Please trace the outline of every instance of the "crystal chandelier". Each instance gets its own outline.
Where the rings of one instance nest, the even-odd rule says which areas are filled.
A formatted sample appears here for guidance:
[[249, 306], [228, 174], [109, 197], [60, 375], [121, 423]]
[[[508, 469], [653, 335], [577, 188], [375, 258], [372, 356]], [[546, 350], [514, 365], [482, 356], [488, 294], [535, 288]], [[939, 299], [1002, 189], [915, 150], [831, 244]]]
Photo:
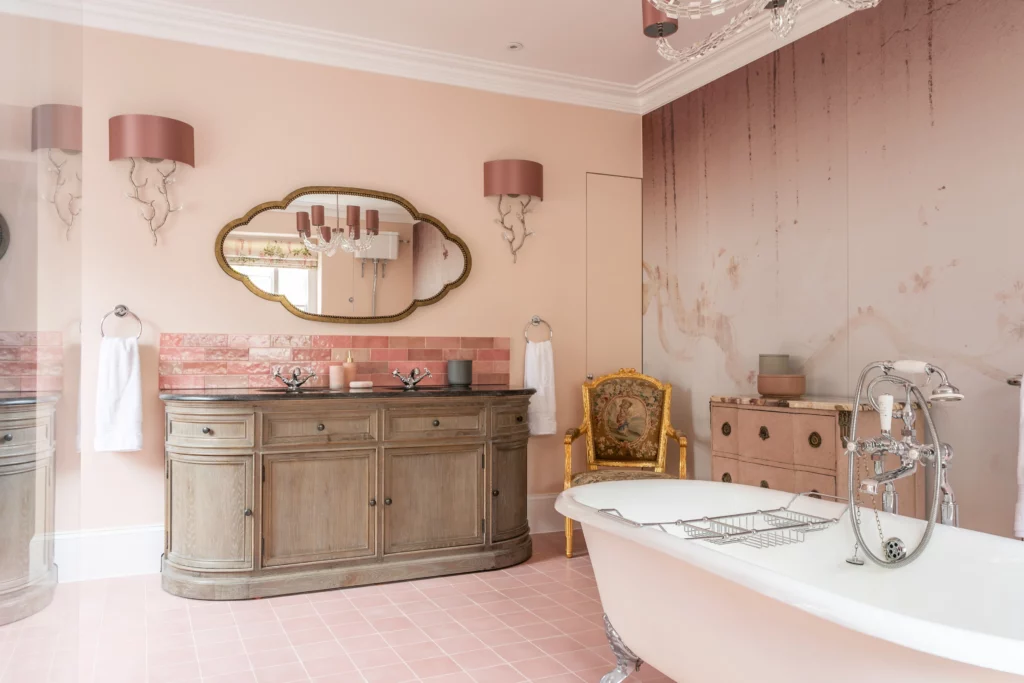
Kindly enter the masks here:
[[[336, 226], [332, 228], [326, 224], [324, 205], [312, 205], [310, 213], [302, 211], [296, 214], [296, 228], [306, 248], [313, 253], [322, 253], [328, 256], [333, 256], [339, 248], [346, 252], [355, 254], [367, 251], [372, 245], [374, 238], [379, 232], [379, 211], [371, 209], [366, 210], [366, 220], [365, 233], [361, 235], [360, 229], [361, 215], [361, 206], [348, 204], [346, 213], [347, 235], [340, 225], [340, 202], [336, 195]], [[311, 224], [318, 229], [316, 235], [312, 233]]]
[[[643, 0], [644, 34], [656, 40], [659, 54], [668, 61], [690, 62], [703, 58], [726, 41], [740, 34], [761, 18], [762, 13], [770, 13], [768, 20], [769, 29], [780, 39], [786, 38], [795, 24], [796, 16], [810, 0]], [[676, 49], [669, 44], [667, 37], [678, 31], [678, 18], [699, 19], [703, 17], [720, 15], [732, 9], [740, 10], [727, 24], [704, 39], [683, 49]], [[831, 0], [854, 11], [872, 8], [878, 5], [881, 0]]]

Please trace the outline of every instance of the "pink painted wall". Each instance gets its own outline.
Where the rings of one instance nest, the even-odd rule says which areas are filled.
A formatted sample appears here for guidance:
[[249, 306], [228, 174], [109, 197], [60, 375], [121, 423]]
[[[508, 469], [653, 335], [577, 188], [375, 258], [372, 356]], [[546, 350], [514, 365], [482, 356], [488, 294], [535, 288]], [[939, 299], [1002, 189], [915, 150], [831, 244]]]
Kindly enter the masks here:
[[957, 449], [951, 479], [959, 496], [964, 527], [1010, 535], [1014, 497], [1018, 398], [1004, 380], [1024, 367], [1024, 286], [1021, 274], [1024, 128], [1019, 124], [1024, 98], [1019, 67], [1024, 61], [1024, 5], [1017, 0], [935, 3], [928, 0], [884, 0], [877, 9], [855, 14], [643, 117], [644, 165], [645, 369], [677, 384], [674, 421], [691, 435], [697, 476], [710, 477], [708, 396], [714, 393], [753, 393], [758, 353], [789, 352], [807, 374], [809, 392], [849, 395], [862, 365], [881, 358], [920, 357], [944, 366], [968, 401], [937, 409], [944, 438]]
[[[85, 151], [82, 157], [86, 196], [83, 228], [72, 236], [72, 248], [81, 250], [82, 396], [94, 394], [99, 318], [116, 304], [125, 303], [143, 319], [144, 450], [136, 454], [92, 453], [92, 405], [86, 400], [83, 413], [80, 522], [83, 528], [120, 527], [163, 522], [162, 405], [158, 398], [158, 346], [161, 332], [184, 333], [510, 337], [512, 382], [522, 381], [523, 325], [536, 313], [554, 325], [560, 430], [576, 425], [580, 419], [579, 386], [585, 375], [585, 302], [586, 172], [640, 175], [641, 117], [107, 32], [59, 26], [2, 16], [0, 40], [8, 65], [35, 51], [40, 34], [64, 32], [81, 40], [80, 53], [66, 61], [81, 69]], [[261, 300], [221, 271], [213, 257], [214, 238], [224, 223], [260, 202], [279, 199], [298, 186], [332, 184], [377, 188], [402, 195], [422, 211], [436, 216], [467, 242], [474, 260], [470, 279], [443, 301], [397, 323], [370, 327], [329, 325], [297, 319], [276, 303]], [[170, 220], [155, 248], [135, 206], [123, 197], [128, 186], [127, 163], [107, 161], [107, 121], [112, 115], [137, 112], [176, 117], [196, 126], [196, 167], [182, 169], [173, 190], [187, 208]], [[494, 219], [494, 202], [482, 196], [482, 163], [505, 156], [535, 159], [545, 165], [546, 199], [530, 216], [534, 234], [513, 265]], [[528, 489], [536, 494], [559, 491], [562, 478], [561, 436], [531, 439]], [[35, 91], [27, 78], [0, 76], [0, 95], [27, 105], [53, 100], [56, 94]], [[636, 263], [608, 277], [634, 278]]]

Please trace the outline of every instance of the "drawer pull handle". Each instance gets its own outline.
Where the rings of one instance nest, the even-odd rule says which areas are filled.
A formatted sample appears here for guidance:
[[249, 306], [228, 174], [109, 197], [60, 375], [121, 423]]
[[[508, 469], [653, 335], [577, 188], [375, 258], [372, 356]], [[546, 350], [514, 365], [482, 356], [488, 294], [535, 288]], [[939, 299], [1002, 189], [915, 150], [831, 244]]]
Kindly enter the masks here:
[[498, 489], [494, 489], [493, 491], [492, 489], [492, 495], [493, 497], [497, 497], [500, 495], [500, 491]]
[[732, 478], [730, 473], [727, 472], [722, 475], [721, 480], [722, 482], [727, 483], [732, 483]]
[[770, 488], [768, 482], [765, 480], [761, 480], [760, 485], [761, 488], [765, 488], [766, 489]]
[[822, 439], [821, 435], [817, 432], [812, 432], [809, 436], [808, 440], [809, 444], [812, 448], [820, 448], [822, 444]]
[[251, 509], [250, 508], [246, 508], [243, 513], [245, 517], [251, 517], [253, 513]]
[[12, 441], [13, 441], [14, 437], [13, 433], [5, 433], [3, 437], [3, 442], [8, 443]]
[[213, 434], [213, 430], [211, 428], [207, 427], [203, 427], [201, 431], [205, 435], [211, 435]]
[[522, 423], [524, 418], [523, 417], [522, 415], [517, 415], [516, 418], [516, 422], [518, 423]]
[[375, 507], [377, 503], [375, 498], [371, 498], [369, 502], [369, 506], [371, 507]]
[[322, 432], [323, 431], [325, 430], [325, 424], [321, 423], [320, 422], [317, 426], [317, 430]]
[[436, 419], [432, 421], [432, 425], [435, 427], [439, 427], [440, 425], [440, 421]]
[[721, 433], [726, 437], [730, 436], [732, 430], [730, 422], [724, 422], [721, 427]]
[[759, 436], [761, 440], [767, 440], [771, 437], [768, 428], [765, 426], [761, 426], [759, 430]]
[[392, 499], [390, 498], [385, 498], [384, 502], [386, 506], [390, 506], [392, 503]]

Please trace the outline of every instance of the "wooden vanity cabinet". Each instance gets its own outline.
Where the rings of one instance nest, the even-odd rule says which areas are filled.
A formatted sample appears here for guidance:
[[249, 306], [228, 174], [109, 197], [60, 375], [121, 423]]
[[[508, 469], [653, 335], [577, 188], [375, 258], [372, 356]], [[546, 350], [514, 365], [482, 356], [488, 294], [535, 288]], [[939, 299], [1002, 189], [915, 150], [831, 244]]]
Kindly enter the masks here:
[[[849, 434], [853, 406], [847, 400], [822, 398], [778, 399], [758, 397], [715, 396], [711, 400], [712, 480], [800, 493], [806, 492], [847, 499], [848, 463], [843, 441]], [[914, 476], [900, 480], [895, 484], [900, 500], [900, 514], [923, 518], [926, 506], [923, 469]], [[858, 420], [858, 438], [876, 436], [881, 432], [877, 413], [862, 406]], [[863, 496], [863, 504], [881, 507], [881, 496]], [[885, 464], [887, 469], [898, 467], [898, 459], [891, 455]]]
[[51, 602], [57, 582], [57, 569], [54, 563], [54, 431], [56, 396], [19, 396], [0, 401], [0, 625], [23, 619], [41, 610]]
[[412, 396], [395, 393], [354, 398], [199, 401], [167, 396], [166, 535], [162, 573], [164, 589], [174, 594], [199, 599], [243, 599], [505, 567], [528, 559], [531, 552], [526, 500], [527, 409], [530, 391], [496, 392], [487, 396]]

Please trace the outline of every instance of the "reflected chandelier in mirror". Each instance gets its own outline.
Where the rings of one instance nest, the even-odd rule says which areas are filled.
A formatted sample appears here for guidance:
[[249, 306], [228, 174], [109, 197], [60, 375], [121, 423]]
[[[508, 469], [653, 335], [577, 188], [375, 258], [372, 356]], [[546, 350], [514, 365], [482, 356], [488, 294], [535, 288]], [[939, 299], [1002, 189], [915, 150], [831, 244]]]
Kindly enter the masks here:
[[260, 204], [226, 225], [217, 236], [214, 253], [222, 269], [261, 298], [280, 303], [293, 314], [307, 320], [344, 323], [382, 323], [402, 320], [418, 308], [437, 302], [465, 281], [471, 269], [471, 255], [463, 240], [450, 232], [438, 219], [420, 212], [404, 198], [385, 192], [348, 187], [313, 186], [297, 189], [281, 200]]

